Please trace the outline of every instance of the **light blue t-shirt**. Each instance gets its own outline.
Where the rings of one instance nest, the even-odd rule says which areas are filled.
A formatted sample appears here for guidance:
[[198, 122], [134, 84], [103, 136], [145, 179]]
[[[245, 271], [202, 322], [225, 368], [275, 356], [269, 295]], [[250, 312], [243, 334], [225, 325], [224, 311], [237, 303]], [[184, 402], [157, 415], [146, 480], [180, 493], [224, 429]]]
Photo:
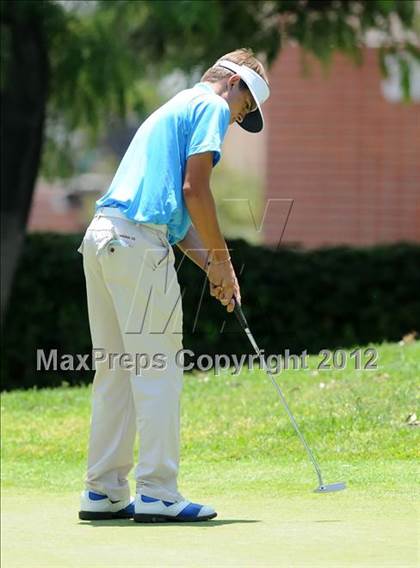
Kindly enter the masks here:
[[122, 160], [108, 190], [96, 203], [96, 209], [103, 206], [117, 207], [129, 218], [135, 221], [168, 225], [168, 241], [173, 245], [184, 238], [191, 224], [191, 220], [183, 198], [183, 188], [187, 159], [192, 155], [209, 151], [213, 151], [213, 167], [220, 160], [222, 143], [230, 121], [230, 111], [227, 102], [213, 91], [210, 85], [198, 82], [194, 87], [182, 91], [150, 115], [137, 131]]

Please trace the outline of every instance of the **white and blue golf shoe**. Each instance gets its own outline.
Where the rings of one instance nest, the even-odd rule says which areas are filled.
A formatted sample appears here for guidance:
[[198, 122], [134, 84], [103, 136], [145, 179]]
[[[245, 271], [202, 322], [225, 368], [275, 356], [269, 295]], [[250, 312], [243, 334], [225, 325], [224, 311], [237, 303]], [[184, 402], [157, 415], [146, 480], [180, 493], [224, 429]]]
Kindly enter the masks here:
[[80, 504], [79, 519], [84, 520], [98, 520], [121, 519], [133, 518], [134, 512], [134, 502], [132, 498], [119, 501], [113, 501], [109, 499], [107, 495], [87, 490], [82, 492], [80, 499]]
[[193, 522], [206, 521], [215, 518], [217, 515], [216, 511], [211, 507], [194, 503], [188, 501], [170, 502], [146, 496], [147, 495], [137, 494], [134, 504], [134, 521], [140, 523], [182, 522]]

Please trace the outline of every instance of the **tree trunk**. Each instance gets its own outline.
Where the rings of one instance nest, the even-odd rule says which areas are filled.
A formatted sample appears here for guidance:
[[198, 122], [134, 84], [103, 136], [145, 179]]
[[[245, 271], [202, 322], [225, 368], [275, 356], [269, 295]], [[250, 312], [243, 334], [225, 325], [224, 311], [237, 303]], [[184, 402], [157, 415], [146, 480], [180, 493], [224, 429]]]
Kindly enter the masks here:
[[44, 27], [44, 2], [27, 2], [23, 0], [2, 2], [2, 11], [1, 18], [4, 56], [1, 99], [2, 142], [1, 147], [1, 319], [3, 324], [15, 272], [23, 244], [26, 226], [41, 157], [44, 124], [45, 119], [49, 70]]

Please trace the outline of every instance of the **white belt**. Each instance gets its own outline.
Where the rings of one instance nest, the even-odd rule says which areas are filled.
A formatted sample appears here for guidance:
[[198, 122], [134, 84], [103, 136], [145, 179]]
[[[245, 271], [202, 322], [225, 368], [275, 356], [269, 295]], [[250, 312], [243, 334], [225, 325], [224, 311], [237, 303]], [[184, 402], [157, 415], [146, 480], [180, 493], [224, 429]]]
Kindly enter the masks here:
[[145, 222], [141, 222], [135, 221], [127, 217], [119, 208], [115, 207], [99, 207], [95, 214], [95, 217], [105, 216], [106, 217], [113, 217], [120, 218], [126, 221], [133, 223], [137, 226], [142, 226], [163, 232], [166, 237], [168, 230], [167, 225], [163, 224], [157, 224]]

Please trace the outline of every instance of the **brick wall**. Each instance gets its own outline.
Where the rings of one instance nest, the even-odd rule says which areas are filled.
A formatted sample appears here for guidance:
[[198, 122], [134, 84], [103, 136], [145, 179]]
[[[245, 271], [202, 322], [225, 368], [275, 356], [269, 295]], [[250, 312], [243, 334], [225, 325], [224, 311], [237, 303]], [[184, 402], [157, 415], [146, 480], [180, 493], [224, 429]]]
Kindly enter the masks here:
[[27, 231], [30, 232], [45, 232], [76, 233], [80, 232], [85, 228], [85, 224], [80, 220], [80, 213], [78, 209], [72, 207], [66, 198], [63, 189], [47, 183], [41, 180], [38, 180], [34, 193], [29, 217]]
[[[294, 200], [289, 220], [281, 242], [300, 243], [306, 247], [345, 243], [357, 245], [403, 241], [420, 241], [420, 103], [408, 105], [386, 101], [381, 90], [381, 79], [375, 49], [366, 49], [362, 67], [357, 67], [342, 56], [336, 56], [327, 78], [317, 62], [311, 62], [309, 77], [302, 77], [298, 47], [287, 47], [273, 66], [270, 75], [272, 94], [264, 109], [267, 119], [267, 164], [266, 199], [289, 198]], [[266, 243], [277, 243], [289, 208], [289, 202], [275, 202], [268, 207], [264, 228]]]

